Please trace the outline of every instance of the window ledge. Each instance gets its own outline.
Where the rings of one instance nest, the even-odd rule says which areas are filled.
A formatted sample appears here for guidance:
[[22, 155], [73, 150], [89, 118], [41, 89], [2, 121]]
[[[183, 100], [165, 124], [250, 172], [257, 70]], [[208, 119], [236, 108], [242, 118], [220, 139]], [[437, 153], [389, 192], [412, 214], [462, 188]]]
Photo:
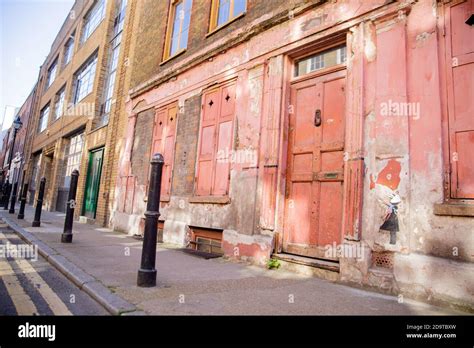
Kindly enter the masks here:
[[93, 90], [87, 94], [80, 99], [76, 101], [71, 103], [73, 105], [72, 107], [68, 107], [67, 110], [68, 111], [72, 108], [76, 107], [79, 103], [80, 103], [90, 95], [93, 94]]
[[226, 196], [194, 196], [189, 199], [190, 204], [191, 203], [202, 203], [221, 204], [229, 204], [230, 202], [230, 197]]
[[159, 65], [161, 66], [167, 63], [171, 60], [172, 60], [177, 57], [185, 53], [187, 49], [185, 48], [184, 48], [173, 55], [169, 57], [168, 57], [162, 61]]
[[206, 39], [207, 38], [220, 30], [226, 27], [235, 21], [245, 16], [246, 14], [246, 12], [244, 12], [235, 17], [223, 24], [214, 28], [205, 35]]
[[85, 38], [80, 37], [79, 40], [79, 48], [82, 48], [84, 45], [94, 34], [104, 21], [105, 17], [105, 14], [99, 22], [98, 22], [96, 26], [90, 34]]
[[95, 132], [97, 132], [102, 129], [108, 127], [109, 123], [107, 121], [107, 123], [99, 125], [94, 128], [90, 131], [89, 132], [87, 135], [89, 135]]
[[441, 203], [434, 205], [434, 214], [444, 216], [459, 216], [474, 217], [474, 204], [451, 203]]
[[59, 116], [61, 117], [56, 118], [53, 120], [52, 121], [48, 126], [49, 127], [53, 125], [58, 122], [61, 118], [63, 116]]

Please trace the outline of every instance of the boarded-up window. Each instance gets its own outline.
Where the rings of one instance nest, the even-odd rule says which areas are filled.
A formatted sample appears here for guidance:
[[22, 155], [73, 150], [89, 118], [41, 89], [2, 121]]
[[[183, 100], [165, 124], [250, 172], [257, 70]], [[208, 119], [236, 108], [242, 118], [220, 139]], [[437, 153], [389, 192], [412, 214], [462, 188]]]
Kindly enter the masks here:
[[165, 107], [158, 109], [155, 115], [152, 148], [151, 154], [160, 153], [163, 155], [165, 163], [164, 164], [162, 177], [161, 198], [165, 199], [169, 198], [170, 194], [172, 171], [174, 159], [174, 152], [176, 128], [177, 106], [176, 104], [172, 104]]
[[200, 129], [200, 137], [196, 178], [195, 195], [200, 196], [223, 196], [227, 195], [229, 190], [230, 168], [230, 162], [233, 140], [233, 122], [235, 111], [235, 84], [228, 84], [206, 92], [203, 97], [202, 114]]

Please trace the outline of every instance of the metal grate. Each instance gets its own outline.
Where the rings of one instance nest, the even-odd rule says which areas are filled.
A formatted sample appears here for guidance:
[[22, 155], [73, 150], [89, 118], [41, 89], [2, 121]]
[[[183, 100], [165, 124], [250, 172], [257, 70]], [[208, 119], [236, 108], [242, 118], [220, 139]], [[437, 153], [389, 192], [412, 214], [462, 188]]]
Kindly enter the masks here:
[[191, 244], [195, 245], [196, 250], [208, 253], [214, 254], [223, 255], [223, 251], [221, 245], [221, 241], [214, 240], [207, 238], [200, 237], [196, 237], [196, 241], [190, 241]]
[[391, 252], [373, 252], [372, 255], [372, 260], [373, 266], [379, 267], [387, 269], [393, 269], [394, 263], [394, 254]]
[[203, 253], [221, 256], [224, 254], [222, 247], [222, 230], [207, 228], [190, 226], [190, 232], [191, 232], [189, 240], [188, 248]]

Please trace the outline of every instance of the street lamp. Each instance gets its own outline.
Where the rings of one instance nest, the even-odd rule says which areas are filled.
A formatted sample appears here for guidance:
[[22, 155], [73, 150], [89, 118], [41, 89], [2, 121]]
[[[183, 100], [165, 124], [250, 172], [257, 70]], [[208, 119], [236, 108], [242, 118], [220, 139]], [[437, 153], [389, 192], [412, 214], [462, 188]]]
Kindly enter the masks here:
[[17, 115], [17, 116], [13, 123], [14, 128], [17, 130], [21, 129], [21, 128], [23, 124], [19, 115]]
[[11, 191], [11, 186], [10, 181], [11, 175], [10, 170], [11, 172], [11, 166], [13, 157], [13, 153], [16, 139], [17, 132], [22, 128], [23, 123], [21, 120], [19, 115], [17, 115], [17, 116], [13, 122], [13, 127], [14, 131], [13, 135], [12, 144], [9, 152], [8, 165], [8, 174], [9, 178], [7, 182], [6, 183], [5, 199], [4, 204], [4, 209], [8, 211], [9, 199]]

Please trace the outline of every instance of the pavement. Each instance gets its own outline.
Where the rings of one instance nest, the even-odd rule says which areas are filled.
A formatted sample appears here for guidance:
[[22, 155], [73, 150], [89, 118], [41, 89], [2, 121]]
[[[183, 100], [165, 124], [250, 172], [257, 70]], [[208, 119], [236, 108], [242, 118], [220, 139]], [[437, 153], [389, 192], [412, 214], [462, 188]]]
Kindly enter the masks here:
[[142, 241], [122, 233], [88, 224], [74, 223], [74, 235], [72, 244], [60, 243], [65, 214], [42, 211], [42, 227], [31, 227], [34, 212], [32, 206], [27, 206], [24, 220], [17, 220], [16, 215], [0, 209], [0, 218], [24, 240], [38, 246], [40, 254], [52, 265], [78, 287], [99, 303], [110, 313], [116, 315], [325, 315], [439, 315], [464, 314], [449, 309], [437, 307], [408, 299], [401, 301], [396, 297], [358, 289], [309, 276], [302, 275], [282, 270], [272, 270], [242, 262], [231, 261], [222, 258], [206, 259], [183, 252], [177, 246], [158, 244], [156, 254], [157, 286], [152, 288], [139, 288], [136, 284], [141, 255]]

